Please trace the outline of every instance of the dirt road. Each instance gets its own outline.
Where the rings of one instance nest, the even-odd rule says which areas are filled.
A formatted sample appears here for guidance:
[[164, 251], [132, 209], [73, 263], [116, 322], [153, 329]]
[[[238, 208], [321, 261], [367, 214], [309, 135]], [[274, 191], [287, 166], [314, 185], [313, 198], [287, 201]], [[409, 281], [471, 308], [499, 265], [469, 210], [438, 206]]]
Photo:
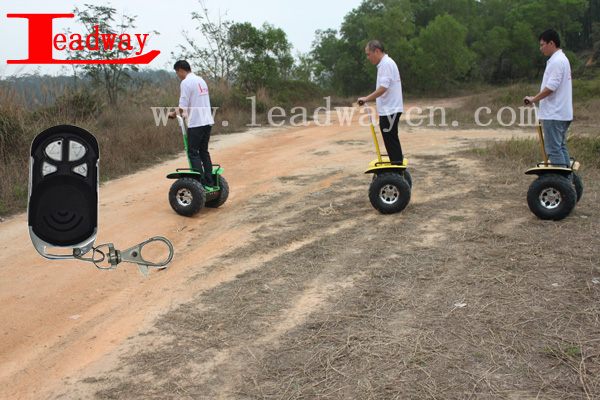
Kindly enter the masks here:
[[[231, 190], [229, 201], [219, 209], [207, 209], [191, 219], [176, 215], [169, 206], [166, 173], [186, 164], [182, 157], [100, 187], [100, 229], [97, 243], [113, 242], [120, 250], [159, 234], [171, 239], [176, 254], [169, 268], [143, 277], [134, 264], [121, 264], [116, 271], [104, 272], [80, 261], [48, 261], [37, 255], [30, 243], [24, 214], [0, 224], [0, 335], [0, 399], [93, 398], [219, 398], [292, 397], [379, 398], [402, 392], [415, 398], [482, 390], [492, 393], [512, 393], [520, 399], [555, 387], [541, 378], [532, 386], [539, 371], [519, 377], [485, 347], [510, 341], [510, 335], [495, 333], [492, 325], [516, 324], [520, 332], [539, 332], [534, 314], [544, 309], [543, 299], [531, 289], [511, 285], [530, 278], [546, 291], [557, 281], [568, 297], [575, 296], [570, 285], [587, 288], [586, 297], [598, 303], [600, 285], [590, 283], [599, 277], [596, 192], [592, 185], [571, 218], [562, 224], [540, 222], [528, 211], [524, 195], [529, 177], [513, 183], [523, 173], [496, 174], [477, 160], [454, 153], [480, 140], [532, 134], [512, 131], [406, 130], [400, 134], [415, 184], [410, 205], [401, 215], [380, 216], [368, 203], [367, 190], [371, 177], [362, 173], [375, 154], [368, 127], [338, 125], [333, 118], [333, 126], [258, 130], [213, 138], [210, 149], [214, 161], [223, 165]], [[553, 264], [538, 277], [534, 264], [543, 262], [544, 242], [536, 238], [536, 232], [566, 230], [570, 226], [596, 239], [560, 253], [581, 269], [576, 276], [563, 277], [566, 261]], [[590, 357], [591, 366], [570, 383], [591, 393], [599, 388], [589, 383], [599, 359]], [[580, 348], [590, 341], [586, 351], [598, 350], [598, 320], [587, 319], [592, 337], [580, 336]], [[468, 312], [475, 313], [482, 336], [459, 331]], [[448, 368], [452, 363], [463, 379], [437, 378], [428, 368]], [[476, 360], [465, 366], [450, 343], [458, 347], [477, 346], [467, 358]], [[516, 309], [519, 315], [504, 315], [490, 323], [494, 309]], [[519, 351], [502, 344], [506, 356], [518, 364]], [[559, 336], [562, 314], [552, 324]], [[444, 352], [444, 365], [431, 355]], [[393, 374], [399, 370], [407, 372], [401, 379]], [[481, 294], [494, 285], [493, 294]], [[527, 304], [528, 293], [537, 299]]]

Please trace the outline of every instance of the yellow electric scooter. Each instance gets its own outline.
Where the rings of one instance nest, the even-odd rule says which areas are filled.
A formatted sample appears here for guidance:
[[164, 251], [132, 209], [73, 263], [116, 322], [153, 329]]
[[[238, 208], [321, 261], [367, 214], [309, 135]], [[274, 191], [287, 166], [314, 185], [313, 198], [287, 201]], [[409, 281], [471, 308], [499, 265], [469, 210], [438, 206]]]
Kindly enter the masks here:
[[368, 168], [364, 174], [374, 174], [373, 179], [369, 188], [369, 198], [372, 206], [382, 214], [391, 214], [401, 212], [409, 204], [411, 195], [412, 179], [407, 167], [407, 159], [404, 157], [403, 164], [397, 165], [390, 162], [389, 157], [382, 157], [369, 108], [367, 103], [360, 101], [358, 105], [365, 105], [369, 118], [371, 131], [375, 145], [378, 158], [370, 163]]
[[[526, 174], [539, 176], [530, 185], [527, 195], [527, 201], [530, 209], [538, 218], [546, 220], [561, 220], [570, 214], [579, 200], [581, 199], [583, 192], [583, 183], [577, 171], [581, 164], [571, 157], [570, 165], [553, 163], [549, 161], [545, 150], [544, 139], [541, 126], [538, 119], [537, 124], [538, 135], [540, 142], [544, 161], [537, 164], [537, 166], [526, 171]], [[537, 109], [533, 103], [535, 115], [537, 119]], [[525, 104], [530, 104], [529, 100], [525, 100]]]

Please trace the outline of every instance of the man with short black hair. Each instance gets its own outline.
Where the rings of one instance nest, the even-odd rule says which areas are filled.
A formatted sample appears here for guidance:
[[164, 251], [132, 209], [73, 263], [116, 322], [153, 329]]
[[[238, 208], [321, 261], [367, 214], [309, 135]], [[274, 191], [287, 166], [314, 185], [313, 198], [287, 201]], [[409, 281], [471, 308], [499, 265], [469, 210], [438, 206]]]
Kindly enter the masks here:
[[571, 69], [569, 61], [560, 47], [561, 42], [558, 32], [553, 29], [548, 29], [539, 35], [540, 49], [545, 56], [549, 56], [544, 74], [540, 92], [535, 96], [526, 96], [523, 101], [534, 103], [539, 101], [539, 119], [543, 121], [545, 150], [550, 161], [554, 166], [563, 167], [570, 167], [570, 157], [566, 145], [566, 137], [567, 131], [573, 119], [572, 90]]
[[371, 40], [366, 46], [365, 50], [367, 57], [371, 63], [377, 65], [377, 75], [376, 90], [369, 95], [358, 99], [358, 103], [376, 100], [377, 109], [379, 116], [380, 129], [391, 164], [402, 164], [404, 159], [398, 133], [398, 125], [403, 109], [402, 87], [398, 68], [394, 60], [387, 55], [382, 44], [377, 40]]
[[[194, 74], [188, 62], [184, 60], [180, 60], [175, 63], [174, 68], [177, 75], [182, 81], [180, 87], [179, 114], [182, 114], [187, 120], [187, 126], [188, 156], [193, 170], [201, 173], [201, 183], [211, 191], [214, 184], [212, 177], [212, 163], [208, 147], [210, 138], [211, 128], [214, 123], [210, 101], [208, 87], [204, 79]], [[168, 118], [172, 119], [176, 118], [177, 112], [169, 112]]]

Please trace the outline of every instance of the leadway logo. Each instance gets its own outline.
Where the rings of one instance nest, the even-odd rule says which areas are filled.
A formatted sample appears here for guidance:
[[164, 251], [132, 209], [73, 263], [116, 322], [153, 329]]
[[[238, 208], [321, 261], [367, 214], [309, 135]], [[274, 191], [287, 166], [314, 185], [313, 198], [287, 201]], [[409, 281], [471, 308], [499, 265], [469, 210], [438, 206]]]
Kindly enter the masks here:
[[[74, 14], [7, 14], [7, 18], [26, 18], [29, 22], [28, 28], [29, 36], [28, 44], [29, 54], [28, 58], [24, 60], [7, 60], [7, 64], [148, 64], [161, 53], [157, 49], [142, 55], [144, 46], [149, 34], [136, 34], [132, 36], [126, 33], [121, 35], [98, 32], [98, 26], [94, 26], [94, 32], [85, 36], [77, 33], [72, 34], [68, 37], [64, 34], [53, 34], [53, 19], [58, 18], [74, 18]], [[132, 42], [139, 44], [139, 50], [134, 57], [118, 59], [94, 60], [70, 60], [53, 58], [53, 49], [64, 51], [68, 48], [73, 51], [90, 50], [103, 50], [108, 51], [117, 50], [126, 51], [134, 49]]]

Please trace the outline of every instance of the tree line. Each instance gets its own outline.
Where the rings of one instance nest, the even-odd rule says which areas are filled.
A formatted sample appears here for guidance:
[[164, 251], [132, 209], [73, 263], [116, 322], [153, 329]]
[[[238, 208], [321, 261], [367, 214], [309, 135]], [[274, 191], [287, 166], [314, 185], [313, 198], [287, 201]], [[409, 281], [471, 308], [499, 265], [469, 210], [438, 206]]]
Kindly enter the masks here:
[[196, 45], [196, 38], [186, 35], [187, 44], [181, 46], [180, 55], [197, 62], [199, 69], [214, 79], [231, 81], [248, 92], [263, 87], [279, 87], [282, 80], [310, 81], [325, 89], [346, 96], [372, 90], [374, 69], [365, 56], [364, 47], [369, 40], [376, 38], [383, 42], [387, 52], [399, 64], [405, 91], [432, 93], [440, 90], [447, 91], [469, 82], [500, 84], [539, 78], [545, 67], [546, 59], [539, 50], [538, 34], [549, 28], [558, 29], [562, 38], [562, 44], [575, 72], [580, 63], [579, 58], [582, 54], [594, 62], [600, 55], [600, 0], [364, 0], [359, 6], [348, 13], [339, 29], [317, 30], [311, 52], [298, 55], [295, 63], [291, 54], [292, 47], [283, 30], [267, 23], [258, 29], [250, 24], [211, 19], [206, 9], [194, 15], [209, 46], [203, 49]]
[[[595, 71], [595, 61], [600, 55], [600, 0], [366, 0], [346, 15], [340, 29], [316, 30], [311, 50], [304, 54], [291, 55], [293, 48], [284, 30], [268, 23], [258, 28], [247, 22], [234, 22], [210, 15], [203, 2], [199, 0], [201, 10], [190, 17], [199, 24], [194, 33], [183, 32], [184, 41], [172, 54], [173, 59], [187, 59], [198, 72], [213, 82], [224, 83], [236, 89], [240, 94], [255, 93], [261, 88], [276, 96], [289, 96], [291, 92], [319, 93], [323, 90], [344, 96], [365, 93], [373, 88], [374, 67], [367, 60], [364, 49], [370, 39], [379, 39], [399, 66], [405, 91], [433, 94], [439, 91], [448, 91], [470, 82], [500, 84], [540, 78], [546, 60], [539, 50], [538, 35], [547, 28], [555, 28], [561, 33], [562, 44], [575, 72], [582, 54], [587, 57], [583, 62], [592, 65], [585, 71]], [[116, 104], [120, 93], [130, 86], [137, 67], [133, 65], [88, 64], [74, 68], [74, 76], [83, 78], [94, 87], [105, 92], [109, 103]], [[79, 21], [90, 32], [99, 24], [103, 32], [122, 33], [134, 28], [135, 16], [119, 15], [114, 7], [87, 5], [82, 9], [73, 10]], [[127, 53], [117, 48], [110, 52], [102, 50], [72, 53], [70, 58], [76, 57], [105, 59], [127, 57]]]
[[546, 60], [539, 50], [538, 34], [549, 28], [557, 29], [563, 38], [561, 45], [570, 59], [574, 71], [578, 64], [577, 52], [598, 50], [600, 39], [600, 6], [597, 0], [364, 0], [360, 6], [347, 14], [339, 31], [332, 29], [317, 32], [310, 55], [313, 63], [314, 78], [320, 85], [348, 95], [372, 89], [373, 69], [364, 55], [364, 48], [369, 39], [377, 38], [382, 41], [388, 54], [398, 63], [402, 76], [404, 88], [409, 91], [432, 91], [451, 88], [461, 83], [474, 81], [495, 84], [538, 78], [543, 71]]

